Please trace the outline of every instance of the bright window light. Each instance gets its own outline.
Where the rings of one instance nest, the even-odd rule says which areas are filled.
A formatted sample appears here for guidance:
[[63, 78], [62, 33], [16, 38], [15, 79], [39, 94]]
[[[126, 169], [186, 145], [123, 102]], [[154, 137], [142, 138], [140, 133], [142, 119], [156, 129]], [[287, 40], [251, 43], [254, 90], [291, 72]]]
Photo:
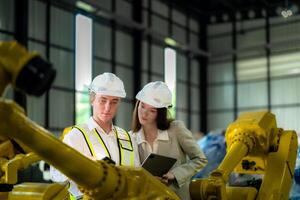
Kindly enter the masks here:
[[92, 72], [92, 19], [80, 14], [76, 14], [76, 30], [75, 59], [75, 74], [76, 80], [75, 78], [76, 96], [76, 124], [82, 123], [88, 119], [91, 114], [90, 107], [88, 91], [88, 86], [91, 82]]
[[170, 38], [166, 37], [168, 38], [164, 38], [166, 39], [164, 40], [166, 44], [170, 45], [171, 46], [176, 46], [177, 44], [177, 43], [174, 39]]
[[165, 81], [168, 86], [172, 92], [172, 104], [173, 106], [171, 110], [172, 117], [176, 117], [175, 109], [176, 103], [176, 51], [173, 49], [169, 48], [165, 48], [164, 51], [164, 57]]
[[77, 1], [76, 4], [77, 7], [82, 9], [88, 12], [94, 12], [96, 9], [92, 6], [82, 1]]

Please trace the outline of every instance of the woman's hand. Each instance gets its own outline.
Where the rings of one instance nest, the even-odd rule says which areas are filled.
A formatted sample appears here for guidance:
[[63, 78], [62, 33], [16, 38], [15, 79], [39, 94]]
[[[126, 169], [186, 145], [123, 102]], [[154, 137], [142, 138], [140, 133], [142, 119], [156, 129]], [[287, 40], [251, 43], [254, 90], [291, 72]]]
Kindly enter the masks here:
[[165, 179], [170, 180], [174, 180], [175, 178], [174, 174], [171, 172], [169, 172], [163, 175], [164, 180]]
[[159, 181], [166, 185], [168, 185], [168, 180], [161, 177], [155, 176]]
[[163, 184], [167, 185], [167, 186], [171, 184], [171, 183], [175, 178], [174, 174], [171, 172], [169, 172], [165, 174], [161, 177], [157, 177]]

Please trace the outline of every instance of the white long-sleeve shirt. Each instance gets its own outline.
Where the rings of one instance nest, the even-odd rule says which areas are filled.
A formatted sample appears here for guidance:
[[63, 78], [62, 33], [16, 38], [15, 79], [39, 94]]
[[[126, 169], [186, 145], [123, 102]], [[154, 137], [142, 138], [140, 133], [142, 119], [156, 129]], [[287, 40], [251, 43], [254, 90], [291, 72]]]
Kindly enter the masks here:
[[[102, 144], [100, 144], [99, 140], [94, 137], [89, 137], [89, 139], [96, 155], [92, 156], [89, 147], [84, 138], [83, 134], [77, 128], [73, 128], [70, 132], [65, 135], [63, 142], [74, 148], [85, 156], [93, 160], [100, 160], [108, 156], [105, 149], [104, 149]], [[117, 140], [116, 133], [113, 131], [119, 130], [123, 130], [118, 127], [112, 125], [112, 129], [109, 133], [105, 133], [105, 132], [95, 121], [92, 117], [86, 122], [87, 128], [91, 131], [96, 128], [97, 131], [100, 135], [108, 151], [109, 151], [110, 157], [114, 162], [115, 160], [116, 165], [120, 165], [119, 156], [119, 146]], [[50, 170], [51, 179], [56, 182], [62, 182], [68, 180], [68, 178], [53, 167], [51, 167]], [[133, 148], [134, 152], [134, 165], [139, 167], [140, 163], [139, 156], [137, 147], [136, 140], [131, 137], [135, 137], [130, 134]], [[75, 184], [71, 182], [71, 186], [69, 190], [76, 198], [82, 196], [81, 192], [80, 192]]]

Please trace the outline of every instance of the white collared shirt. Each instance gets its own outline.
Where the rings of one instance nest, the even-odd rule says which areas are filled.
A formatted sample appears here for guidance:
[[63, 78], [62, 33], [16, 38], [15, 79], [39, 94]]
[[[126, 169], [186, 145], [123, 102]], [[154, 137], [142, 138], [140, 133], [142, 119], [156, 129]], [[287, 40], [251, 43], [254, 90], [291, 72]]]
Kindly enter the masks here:
[[162, 130], [158, 129], [158, 133], [157, 138], [154, 140], [153, 145], [153, 149], [151, 146], [149, 142], [147, 141], [146, 141], [144, 132], [142, 128], [136, 133], [136, 137], [138, 148], [139, 146], [140, 161], [143, 162], [146, 157], [151, 153], [158, 153], [158, 142], [159, 140], [164, 141], [168, 141], [169, 139], [168, 133], [167, 130]]
[[[91, 143], [95, 150], [95, 155], [93, 158], [88, 147], [83, 137], [82, 133], [77, 129], [72, 129], [65, 137], [63, 141], [67, 144], [78, 150], [80, 152], [91, 159], [96, 160], [100, 160], [107, 156], [105, 149], [102, 146], [97, 139], [90, 138]], [[86, 124], [90, 130], [92, 130], [96, 128], [106, 146], [108, 151], [109, 151], [111, 158], [111, 159], [115, 161], [118, 166], [119, 164], [119, 149], [118, 145], [115, 131], [115, 127], [112, 125], [111, 131], [109, 133], [105, 133], [105, 132], [96, 122], [92, 117], [90, 117]]]
[[[95, 120], [91, 117], [88, 122], [87, 124], [90, 130], [93, 130], [95, 127], [103, 140], [110, 154], [111, 158], [111, 159], [115, 161], [118, 166], [119, 164], [119, 147], [117, 142], [116, 131], [115, 133], [116, 129], [112, 124], [111, 131], [107, 133], [97, 124]], [[107, 156], [105, 151], [103, 148], [99, 148], [99, 150], [95, 152], [96, 154], [96, 159], [98, 160], [102, 159]], [[94, 147], [99, 146], [99, 141], [91, 141]]]

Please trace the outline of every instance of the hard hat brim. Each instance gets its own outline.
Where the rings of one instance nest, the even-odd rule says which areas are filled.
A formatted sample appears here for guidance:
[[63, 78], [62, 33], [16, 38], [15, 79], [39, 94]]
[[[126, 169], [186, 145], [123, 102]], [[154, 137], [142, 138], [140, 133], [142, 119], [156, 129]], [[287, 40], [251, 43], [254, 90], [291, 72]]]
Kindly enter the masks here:
[[117, 97], [124, 98], [126, 97], [126, 93], [121, 91], [98, 91], [92, 88], [88, 89], [91, 91], [89, 92], [92, 92], [102, 95], [112, 96]]

